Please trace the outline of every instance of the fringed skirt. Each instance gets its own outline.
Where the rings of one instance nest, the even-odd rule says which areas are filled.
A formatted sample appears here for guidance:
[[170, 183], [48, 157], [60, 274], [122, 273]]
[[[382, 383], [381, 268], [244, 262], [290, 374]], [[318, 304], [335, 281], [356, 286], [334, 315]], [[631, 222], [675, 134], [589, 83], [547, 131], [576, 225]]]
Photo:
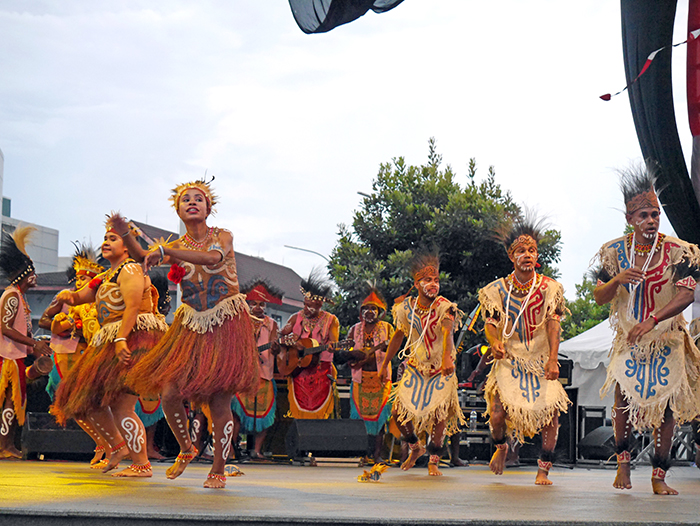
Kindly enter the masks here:
[[127, 372], [140, 362], [160, 340], [164, 332], [158, 329], [149, 330], [133, 330], [127, 338], [127, 345], [131, 353], [131, 364], [127, 366], [118, 361], [113, 341], [109, 340], [96, 347], [89, 347], [59, 384], [53, 404], [50, 411], [63, 426], [67, 419], [86, 416], [91, 412], [109, 407], [124, 393], [133, 393], [126, 381]]
[[676, 330], [665, 333], [663, 343], [646, 356], [637, 356], [626, 342], [625, 335], [621, 332], [614, 338], [612, 355], [607, 371], [607, 379], [601, 391], [601, 397], [618, 385], [627, 403], [627, 412], [630, 423], [638, 431], [658, 428], [663, 421], [666, 408], [670, 406], [675, 420], [680, 424], [693, 420], [700, 412], [700, 353], [687, 332], [683, 330]]
[[438, 422], [446, 421], [446, 435], [450, 436], [458, 432], [460, 424], [466, 424], [459, 402], [457, 389], [458, 385], [456, 373], [445, 377], [439, 371], [432, 375], [421, 374], [414, 366], [407, 364], [404, 373], [394, 389], [392, 396], [396, 417], [400, 426], [412, 421], [416, 435], [424, 432], [431, 433], [434, 425]]
[[496, 361], [488, 377], [485, 388], [485, 395], [489, 413], [493, 405], [497, 394], [506, 413], [507, 431], [523, 443], [526, 436], [530, 438], [540, 432], [542, 428], [549, 424], [554, 416], [560, 412], [566, 413], [571, 403], [561, 383], [557, 380], [545, 380], [544, 371], [540, 374], [528, 370], [514, 360], [501, 359]]
[[212, 396], [223, 393], [249, 392], [257, 387], [259, 378], [259, 359], [250, 316], [246, 307], [237, 307], [235, 314], [219, 316], [203, 331], [197, 330], [202, 323], [193, 326], [190, 315], [191, 307], [183, 304], [176, 311], [174, 321], [158, 345], [128, 373], [128, 384], [137, 392], [162, 393], [164, 386], [175, 387], [183, 398], [197, 405], [208, 403]]

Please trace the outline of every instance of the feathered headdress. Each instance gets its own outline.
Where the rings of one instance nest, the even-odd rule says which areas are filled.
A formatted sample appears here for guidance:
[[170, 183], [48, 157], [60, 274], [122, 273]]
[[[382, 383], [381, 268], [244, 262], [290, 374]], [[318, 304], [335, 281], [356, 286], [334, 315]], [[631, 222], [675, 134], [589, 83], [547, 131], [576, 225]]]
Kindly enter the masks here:
[[19, 224], [12, 234], [4, 233], [2, 244], [0, 247], [0, 270], [12, 285], [16, 285], [27, 276], [35, 272], [35, 268], [32, 260], [27, 254], [26, 249], [29, 239], [37, 228], [28, 225], [26, 226]]
[[497, 227], [494, 232], [496, 238], [504, 247], [509, 256], [513, 253], [518, 246], [522, 244], [534, 245], [536, 249], [546, 228], [546, 222], [544, 218], [538, 218], [534, 211], [526, 208], [522, 214], [514, 217], [512, 216], [508, 218]]
[[213, 182], [214, 178], [212, 175], [212, 179], [208, 182], [204, 178], [194, 181], [180, 184], [172, 190], [172, 194], [169, 199], [172, 203], [176, 211], [179, 209], [179, 205], [182, 194], [189, 189], [196, 189], [202, 192], [204, 195], [208, 205], [210, 213], [214, 213], [214, 209], [218, 198], [214, 193], [210, 185]]
[[333, 304], [332, 297], [332, 285], [323, 278], [318, 270], [313, 269], [307, 279], [302, 279], [300, 285], [300, 291], [305, 298], [314, 301], [321, 301]]
[[419, 281], [427, 276], [439, 276], [439, 266], [440, 264], [438, 252], [435, 250], [417, 253], [411, 260], [409, 264], [411, 273], [413, 277], [414, 282], [406, 293], [394, 299], [394, 303], [397, 304], [403, 302], [411, 292], [415, 286], [415, 282]]
[[415, 281], [419, 281], [429, 275], [439, 275], [439, 265], [440, 265], [438, 253], [434, 251], [430, 252], [419, 253], [414, 256], [410, 263], [411, 272]]
[[282, 299], [284, 295], [283, 291], [273, 286], [263, 279], [257, 279], [242, 288], [241, 292], [246, 294], [246, 299], [252, 301], [260, 301], [273, 304], [282, 305]]
[[378, 288], [377, 289], [376, 283], [368, 282], [368, 284], [370, 291], [367, 297], [363, 300], [360, 308], [370, 305], [376, 306], [380, 311], [387, 311], [387, 304]]
[[91, 246], [84, 244], [80, 244], [73, 242], [75, 249], [71, 267], [66, 272], [70, 282], [74, 280], [78, 275], [85, 275], [91, 278], [104, 271], [104, 267], [97, 262], [97, 257], [95, 251]]
[[656, 173], [656, 169], [652, 163], [638, 163], [627, 168], [619, 170], [620, 180], [619, 184], [623, 194], [627, 214], [632, 214], [636, 211], [642, 208], [653, 208], [660, 209], [659, 202], [654, 188], [657, 178]]

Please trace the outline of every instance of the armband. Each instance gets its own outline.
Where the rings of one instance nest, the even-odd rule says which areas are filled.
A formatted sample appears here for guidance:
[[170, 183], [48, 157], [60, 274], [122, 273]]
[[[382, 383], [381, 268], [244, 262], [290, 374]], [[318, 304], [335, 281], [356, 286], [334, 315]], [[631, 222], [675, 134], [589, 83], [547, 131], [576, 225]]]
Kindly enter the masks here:
[[96, 290], [102, 283], [102, 278], [97, 277], [93, 279], [88, 283], [88, 287], [92, 290]]

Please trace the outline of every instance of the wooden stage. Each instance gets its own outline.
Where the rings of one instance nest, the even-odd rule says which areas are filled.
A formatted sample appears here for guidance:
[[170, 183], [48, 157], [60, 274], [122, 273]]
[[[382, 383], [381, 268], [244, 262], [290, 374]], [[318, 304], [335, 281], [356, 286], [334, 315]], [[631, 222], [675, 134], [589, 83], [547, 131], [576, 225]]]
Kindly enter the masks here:
[[0, 460], [0, 525], [100, 525], [119, 524], [133, 526], [161, 524], [171, 526], [202, 524], [209, 526], [228, 524], [264, 525], [447, 524], [687, 524], [700, 523], [700, 470], [694, 466], [674, 467], [666, 478], [670, 485], [680, 491], [680, 496], [656, 496], [651, 493], [650, 466], [638, 466], [632, 473], [634, 488], [628, 491], [613, 490], [614, 469], [593, 468], [552, 468], [553, 487], [534, 486], [535, 466], [508, 469], [503, 476], [494, 476], [484, 464], [460, 468], [443, 468], [444, 477], [429, 478], [426, 468], [415, 468], [407, 472], [391, 467], [378, 483], [358, 483], [357, 478], [364, 470], [351, 463], [322, 463], [317, 467], [270, 464], [244, 464], [238, 466], [246, 475], [229, 479], [225, 490], [206, 490], [201, 487], [210, 466], [193, 463], [179, 479], [171, 481], [165, 478], [166, 463], [155, 463], [152, 479], [118, 479], [89, 469], [85, 462]]

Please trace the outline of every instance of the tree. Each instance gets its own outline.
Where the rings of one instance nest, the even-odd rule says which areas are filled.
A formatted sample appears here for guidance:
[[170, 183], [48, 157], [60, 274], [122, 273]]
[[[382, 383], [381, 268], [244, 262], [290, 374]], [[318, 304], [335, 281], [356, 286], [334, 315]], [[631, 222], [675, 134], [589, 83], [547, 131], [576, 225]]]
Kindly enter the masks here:
[[567, 340], [593, 327], [602, 321], [608, 318], [610, 310], [610, 304], [598, 305], [593, 296], [593, 291], [596, 285], [596, 281], [589, 276], [585, 275], [583, 279], [582, 283], [576, 285], [576, 300], [566, 303], [571, 314], [562, 321], [562, 339]]
[[[403, 157], [381, 164], [378, 175], [373, 182], [371, 195], [364, 198], [359, 210], [354, 213], [352, 228], [340, 224], [338, 242], [331, 255], [329, 270], [340, 291], [337, 303], [333, 310], [344, 326], [356, 323], [358, 316], [358, 306], [367, 293], [366, 281], [374, 281], [389, 301], [407, 292], [413, 282], [407, 265], [415, 251], [434, 247], [439, 250], [441, 258], [441, 294], [456, 302], [462, 310], [468, 313], [476, 306], [478, 290], [490, 282], [511, 272], [512, 265], [503, 247], [494, 240], [493, 229], [508, 215], [518, 215], [522, 212], [508, 191], [503, 191], [496, 182], [494, 168], [490, 167], [484, 181], [476, 182], [477, 167], [475, 159], [470, 159], [465, 184], [461, 185], [449, 164], [441, 170], [442, 157], [437, 153], [435, 140], [430, 138], [427, 164], [419, 166], [407, 165]], [[548, 229], [540, 246], [540, 271], [555, 278], [556, 270], [552, 265], [560, 259], [560, 232]]]

